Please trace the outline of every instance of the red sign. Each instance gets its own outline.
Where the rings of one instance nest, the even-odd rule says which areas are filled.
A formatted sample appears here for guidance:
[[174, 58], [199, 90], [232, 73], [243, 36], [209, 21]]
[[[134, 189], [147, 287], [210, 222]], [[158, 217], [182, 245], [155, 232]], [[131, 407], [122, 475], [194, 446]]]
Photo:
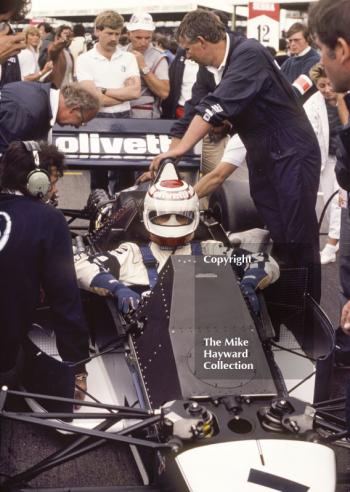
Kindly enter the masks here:
[[277, 3], [252, 2], [251, 2], [249, 4], [249, 20], [262, 15], [265, 15], [278, 22], [279, 22], [280, 10], [280, 5]]

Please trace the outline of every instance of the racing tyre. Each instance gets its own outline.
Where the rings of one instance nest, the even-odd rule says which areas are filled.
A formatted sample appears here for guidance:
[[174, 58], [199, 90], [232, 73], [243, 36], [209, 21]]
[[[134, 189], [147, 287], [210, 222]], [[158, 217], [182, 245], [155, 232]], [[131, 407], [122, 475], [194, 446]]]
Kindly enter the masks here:
[[215, 218], [221, 223], [226, 231], [239, 232], [255, 228], [263, 228], [264, 225], [258, 213], [250, 195], [249, 186], [248, 181], [229, 180], [224, 182], [222, 186], [210, 196], [209, 206], [212, 210]]

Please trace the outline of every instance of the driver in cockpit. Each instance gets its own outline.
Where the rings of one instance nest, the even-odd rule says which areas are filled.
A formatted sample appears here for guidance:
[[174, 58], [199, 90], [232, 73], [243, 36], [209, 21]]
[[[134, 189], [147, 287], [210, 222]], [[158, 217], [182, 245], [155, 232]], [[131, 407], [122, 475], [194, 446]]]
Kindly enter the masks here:
[[[171, 255], [203, 255], [208, 257], [223, 256], [228, 257], [227, 265], [233, 251], [221, 242], [215, 240], [195, 241], [194, 234], [200, 221], [199, 200], [193, 188], [180, 178], [173, 164], [166, 163], [148, 190], [144, 201], [143, 222], [149, 234], [150, 243], [141, 245], [131, 242], [121, 243], [114, 249], [98, 254], [75, 254], [75, 268], [80, 288], [101, 294], [116, 297], [119, 311], [125, 314], [137, 307], [140, 301], [140, 292], [149, 290], [155, 286], [159, 273]], [[242, 291], [249, 301], [253, 311], [259, 312], [259, 302], [255, 293], [256, 289], [265, 287], [279, 278], [279, 267], [273, 258], [264, 252], [252, 255], [244, 255], [250, 261], [242, 262], [240, 275]]]

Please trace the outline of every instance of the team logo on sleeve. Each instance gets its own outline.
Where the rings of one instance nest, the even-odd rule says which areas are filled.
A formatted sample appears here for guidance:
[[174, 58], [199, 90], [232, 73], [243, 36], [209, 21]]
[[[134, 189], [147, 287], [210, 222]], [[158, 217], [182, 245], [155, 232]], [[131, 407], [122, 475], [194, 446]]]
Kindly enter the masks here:
[[5, 212], [0, 212], [0, 252], [4, 249], [9, 239], [10, 234], [12, 226], [12, 224], [10, 216]]
[[203, 120], [207, 122], [210, 122], [211, 119], [214, 115], [215, 114], [223, 112], [223, 109], [220, 104], [213, 104], [210, 109], [208, 108], [206, 109], [204, 114], [203, 116]]

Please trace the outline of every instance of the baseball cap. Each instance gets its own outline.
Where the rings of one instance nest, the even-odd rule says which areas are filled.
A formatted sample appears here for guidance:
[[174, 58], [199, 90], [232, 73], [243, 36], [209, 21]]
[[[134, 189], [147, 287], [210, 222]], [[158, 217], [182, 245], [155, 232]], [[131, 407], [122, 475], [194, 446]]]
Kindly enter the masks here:
[[137, 14], [133, 14], [127, 26], [128, 31], [143, 30], [150, 31], [154, 31], [155, 29], [155, 25], [154, 25], [152, 16], [148, 13], [146, 12], [142, 12]]

